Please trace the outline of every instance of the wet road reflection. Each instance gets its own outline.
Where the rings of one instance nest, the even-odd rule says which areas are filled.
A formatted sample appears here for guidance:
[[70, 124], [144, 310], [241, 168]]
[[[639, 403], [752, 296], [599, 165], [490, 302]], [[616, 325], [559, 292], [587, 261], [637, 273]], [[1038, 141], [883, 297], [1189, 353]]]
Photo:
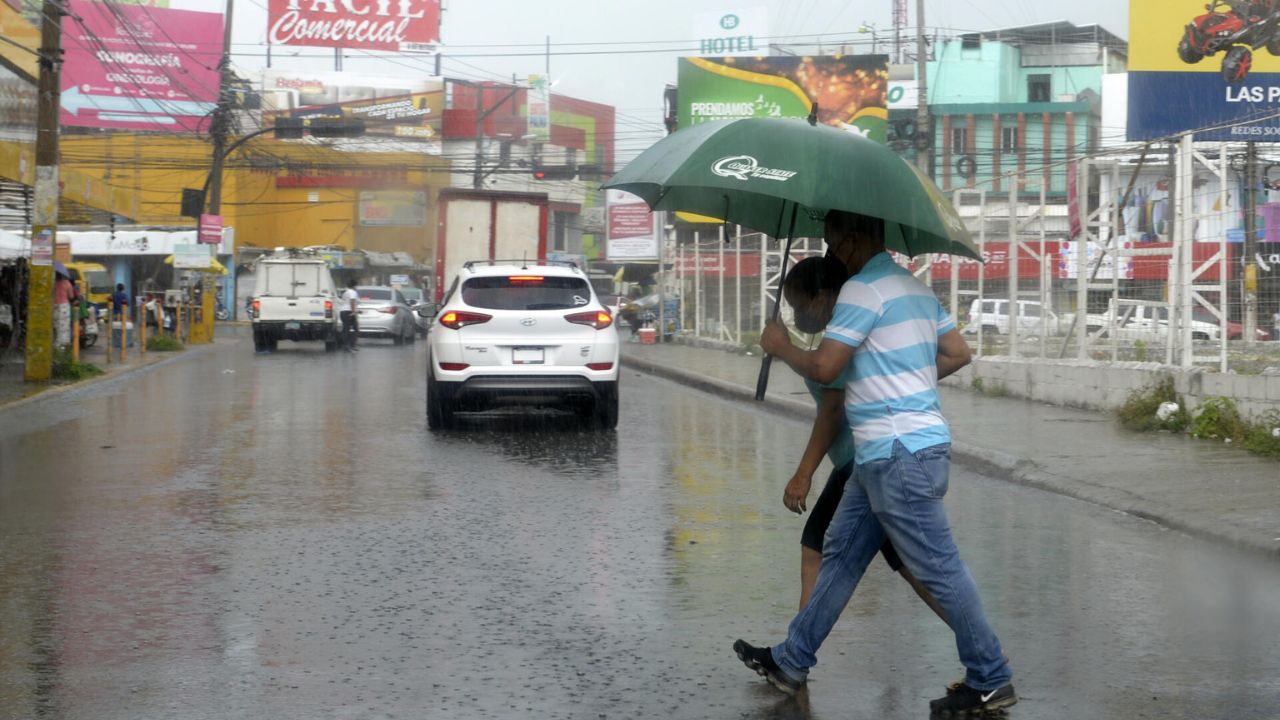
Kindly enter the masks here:
[[[0, 718], [601, 718], [917, 718], [960, 670], [947, 629], [877, 562], [824, 649], [806, 697], [788, 701], [740, 666], [728, 647], [737, 636], [763, 643], [781, 638], [797, 598], [799, 520], [781, 508], [780, 492], [807, 435], [805, 426], [629, 372], [623, 377], [623, 418], [615, 435], [583, 431], [572, 418], [551, 414], [472, 417], [456, 432], [434, 435], [424, 430], [422, 369], [426, 350], [369, 344], [355, 357], [290, 348], [259, 357], [239, 338], [124, 383], [102, 385], [0, 415]], [[957, 536], [1013, 664], [1021, 697], [1010, 718], [1267, 717], [1279, 706], [1280, 569], [1099, 508], [956, 471], [949, 501]]]

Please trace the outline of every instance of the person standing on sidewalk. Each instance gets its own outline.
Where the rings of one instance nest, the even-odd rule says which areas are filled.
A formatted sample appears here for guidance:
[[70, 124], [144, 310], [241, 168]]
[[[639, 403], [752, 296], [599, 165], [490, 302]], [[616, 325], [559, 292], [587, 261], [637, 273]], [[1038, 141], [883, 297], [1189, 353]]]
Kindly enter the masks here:
[[787, 329], [778, 323], [770, 323], [761, 337], [762, 349], [787, 363], [803, 377], [831, 384], [852, 364], [854, 377], [846, 387], [845, 410], [855, 441], [855, 475], [845, 488], [825, 540], [823, 560], [810, 602], [790, 623], [786, 640], [772, 648], [734, 644], [744, 662], [783, 690], [793, 692], [804, 685], [819, 648], [847, 604], [868, 564], [888, 537], [912, 574], [939, 600], [955, 634], [959, 657], [967, 672], [964, 684], [929, 704], [932, 713], [945, 716], [987, 712], [1017, 703], [1009, 664], [983, 610], [977, 588], [953, 541], [943, 505], [949, 477], [950, 433], [940, 409], [936, 381], [969, 363], [970, 350], [931, 291], [885, 252], [883, 220], [831, 210], [825, 228], [830, 254], [842, 262], [853, 276], [843, 286], [822, 344], [810, 352], [792, 346]]
[[1280, 343], [1280, 308], [1279, 306], [1273, 316], [1273, 333], [1271, 339]]
[[65, 348], [70, 346], [72, 340], [71, 323], [71, 303], [78, 299], [78, 292], [68, 276], [59, 271], [55, 280], [53, 293], [54, 313], [55, 347]]
[[356, 290], [357, 285], [356, 280], [352, 279], [348, 281], [347, 287], [342, 294], [340, 305], [340, 317], [344, 347], [347, 352], [358, 352], [356, 345], [358, 334], [358, 308], [359, 296]]

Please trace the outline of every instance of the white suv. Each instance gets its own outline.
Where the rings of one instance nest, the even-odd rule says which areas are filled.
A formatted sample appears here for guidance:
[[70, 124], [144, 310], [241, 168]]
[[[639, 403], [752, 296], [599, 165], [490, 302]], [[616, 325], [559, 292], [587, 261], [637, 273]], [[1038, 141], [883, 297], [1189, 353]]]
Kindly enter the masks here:
[[501, 261], [467, 262], [453, 282], [438, 311], [429, 336], [427, 408], [428, 425], [432, 430], [453, 427], [455, 411], [479, 410], [508, 405], [567, 407], [579, 411], [598, 429], [608, 430], [616, 427], [618, 416], [619, 342], [613, 317], [601, 304], [585, 274], [572, 263]]

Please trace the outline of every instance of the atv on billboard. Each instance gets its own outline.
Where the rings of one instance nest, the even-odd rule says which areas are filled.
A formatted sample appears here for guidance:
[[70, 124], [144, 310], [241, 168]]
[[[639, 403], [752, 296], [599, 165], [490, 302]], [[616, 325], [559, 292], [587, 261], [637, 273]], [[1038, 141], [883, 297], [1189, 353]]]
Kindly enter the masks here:
[[679, 95], [678, 126], [682, 128], [710, 121], [756, 117], [807, 118], [817, 102], [819, 122], [862, 134], [883, 144], [886, 140], [888, 72], [886, 55], [867, 56], [813, 56], [682, 58], [679, 62]]
[[1131, 0], [1128, 118], [1128, 140], [1148, 140], [1192, 132], [1199, 141], [1280, 141], [1280, 0], [1159, 0]]
[[268, 17], [268, 43], [274, 45], [296, 45], [389, 51], [393, 52], [434, 50], [439, 40], [441, 0], [269, 0]]

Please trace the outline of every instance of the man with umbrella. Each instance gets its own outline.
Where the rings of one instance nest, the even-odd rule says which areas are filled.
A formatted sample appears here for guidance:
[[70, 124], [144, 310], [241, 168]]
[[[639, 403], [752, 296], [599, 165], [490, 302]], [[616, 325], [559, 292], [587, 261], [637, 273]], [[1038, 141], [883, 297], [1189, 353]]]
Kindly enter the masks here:
[[772, 649], [734, 643], [740, 659], [789, 693], [803, 685], [817, 650], [851, 596], [865, 568], [888, 536], [913, 575], [941, 602], [966, 669], [966, 682], [931, 705], [938, 714], [964, 714], [1008, 707], [1016, 702], [1009, 666], [983, 613], [977, 590], [954, 545], [942, 505], [949, 472], [949, 429], [938, 407], [937, 380], [969, 362], [968, 348], [930, 290], [893, 262], [885, 247], [905, 254], [950, 253], [982, 260], [961, 218], [929, 178], [880, 143], [818, 124], [816, 104], [808, 122], [776, 118], [752, 118], [699, 124], [673, 133], [639, 155], [603, 187], [632, 192], [655, 210], [695, 212], [786, 238], [783, 271], [793, 238], [825, 235], [832, 253], [853, 275], [843, 289], [822, 345], [808, 353], [792, 346], [785, 328], [773, 323], [760, 341], [767, 353], [755, 396], [764, 399], [771, 356], [780, 357], [804, 377], [829, 385], [853, 363], [853, 380], [846, 386], [845, 409], [855, 441], [856, 481], [849, 480], [826, 537], [819, 576], [809, 603], [792, 622], [786, 642]]
[[967, 671], [964, 683], [930, 705], [935, 714], [958, 715], [996, 710], [1016, 704], [1009, 665], [985, 616], [976, 586], [952, 539], [943, 504], [949, 476], [950, 434], [938, 402], [937, 380], [963, 367], [971, 359], [967, 345], [930, 289], [897, 264], [885, 250], [885, 223], [878, 218], [832, 210], [825, 219], [829, 253], [845, 264], [852, 276], [843, 288], [820, 347], [808, 352], [792, 345], [786, 328], [772, 322], [762, 335], [761, 346], [807, 379], [829, 384], [853, 365], [852, 381], [846, 388], [845, 410], [855, 439], [857, 471], [845, 490], [826, 537], [823, 560], [810, 602], [790, 623], [787, 640], [771, 649], [735, 642], [738, 657], [781, 689], [792, 692], [803, 685], [818, 649], [852, 595], [867, 565], [889, 537], [909, 569], [939, 601], [955, 633], [959, 656]]

